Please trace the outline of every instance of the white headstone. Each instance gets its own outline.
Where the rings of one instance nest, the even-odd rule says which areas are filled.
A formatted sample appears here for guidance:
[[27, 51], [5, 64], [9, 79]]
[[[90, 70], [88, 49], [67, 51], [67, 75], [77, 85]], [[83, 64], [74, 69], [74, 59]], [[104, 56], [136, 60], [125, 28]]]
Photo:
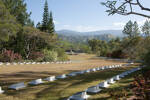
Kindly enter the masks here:
[[115, 80], [120, 80], [119, 75], [117, 75], [112, 78]]
[[55, 77], [58, 79], [65, 79], [66, 78], [66, 74], [64, 74], [59, 76]]
[[36, 64], [36, 62], [32, 62], [32, 64]]
[[106, 81], [111, 84], [115, 83], [114, 78], [111, 78]]
[[86, 95], [88, 94], [84, 91], [85, 92], [79, 92], [75, 94], [68, 98], [68, 100], [87, 100], [88, 97], [89, 99], [89, 95]]
[[97, 71], [101, 70], [99, 69], [101, 68], [96, 68]]
[[0, 65], [3, 65], [2, 61], [1, 63], [0, 61]]
[[90, 72], [90, 71], [89, 69], [84, 72], [88, 73]]
[[43, 83], [42, 79], [38, 79], [34, 80], [28, 83], [31, 85], [35, 85], [42, 84]]
[[56, 80], [55, 76], [51, 76], [51, 77], [46, 78], [43, 80], [48, 81], [55, 81]]
[[25, 88], [26, 87], [24, 83], [25, 82], [21, 82], [21, 83], [14, 84], [8, 87], [8, 88], [18, 90], [22, 88]]
[[73, 73], [69, 73], [68, 76], [76, 76], [77, 74], [77, 72], [71, 72]]
[[98, 84], [100, 88], [101, 87], [105, 88], [109, 87], [108, 82], [106, 81], [103, 82]]
[[14, 62], [13, 65], [17, 65], [18, 64]]
[[96, 68], [94, 68], [92, 69], [90, 70], [94, 72], [96, 71]]
[[4, 93], [4, 89], [3, 91], [1, 87], [0, 88], [0, 94]]
[[98, 85], [97, 86], [93, 86], [88, 88], [86, 91], [88, 93], [97, 93], [101, 91], [103, 89], [100, 89]]
[[24, 65], [24, 63], [20, 63], [20, 65]]
[[8, 63], [7, 61], [6, 65], [10, 65], [9, 61]]

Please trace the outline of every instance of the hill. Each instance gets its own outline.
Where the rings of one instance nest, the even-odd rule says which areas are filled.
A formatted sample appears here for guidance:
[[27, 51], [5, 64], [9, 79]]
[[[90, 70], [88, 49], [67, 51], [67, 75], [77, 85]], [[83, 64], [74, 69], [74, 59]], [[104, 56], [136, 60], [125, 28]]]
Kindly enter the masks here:
[[120, 30], [106, 30], [100, 31], [86, 32], [80, 32], [68, 30], [59, 30], [61, 31], [57, 31], [57, 33], [59, 38], [66, 41], [66, 40], [70, 42], [77, 43], [82, 43], [80, 42], [85, 43], [89, 40], [92, 39], [94, 39], [104, 40], [108, 41], [117, 37], [123, 37], [122, 31]]

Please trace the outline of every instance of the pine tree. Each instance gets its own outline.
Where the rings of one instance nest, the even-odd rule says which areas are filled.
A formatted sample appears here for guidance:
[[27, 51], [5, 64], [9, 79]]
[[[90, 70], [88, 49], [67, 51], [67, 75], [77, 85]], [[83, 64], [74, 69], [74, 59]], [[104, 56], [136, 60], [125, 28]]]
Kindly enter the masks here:
[[49, 13], [48, 8], [48, 4], [47, 0], [46, 0], [44, 8], [43, 18], [42, 25], [42, 31], [46, 32], [47, 30], [48, 23], [49, 19]]
[[7, 9], [3, 2], [1, 0], [0, 2], [0, 41], [8, 41], [10, 37], [10, 36], [14, 36], [19, 30], [20, 26], [16, 21], [15, 17], [10, 14], [9, 10], [7, 10]]
[[50, 12], [48, 25], [48, 31], [50, 34], [54, 34], [55, 32], [55, 28], [53, 20], [52, 12]]
[[123, 32], [123, 33], [129, 37], [130, 39], [132, 37], [133, 29], [133, 24], [131, 20], [125, 25]]
[[143, 32], [145, 36], [149, 36], [150, 34], [150, 21], [146, 20], [146, 21], [142, 27], [142, 32]]
[[140, 33], [138, 25], [136, 21], [134, 23], [130, 20], [125, 26], [123, 32], [123, 33], [129, 37], [129, 38], [133, 38], [139, 36]]
[[23, 26], [27, 24], [29, 22], [27, 21], [31, 19], [29, 19], [31, 13], [29, 14], [28, 14], [26, 6], [26, 3], [24, 1], [26, 0], [1, 0], [4, 4], [5, 6], [9, 11], [11, 15], [12, 15], [16, 18], [17, 22], [18, 22]]
[[137, 22], [135, 21], [132, 28], [133, 28], [132, 31], [133, 29], [132, 36], [132, 37], [136, 37], [139, 36], [140, 32]]
[[41, 30], [42, 25], [41, 24], [39, 21], [36, 26], [37, 29]]

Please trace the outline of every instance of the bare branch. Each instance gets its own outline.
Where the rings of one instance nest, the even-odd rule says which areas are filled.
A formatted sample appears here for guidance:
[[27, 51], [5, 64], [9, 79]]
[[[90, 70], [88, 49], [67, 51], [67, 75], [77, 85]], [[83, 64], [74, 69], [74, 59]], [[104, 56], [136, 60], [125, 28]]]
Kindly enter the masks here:
[[150, 11], [150, 8], [146, 8], [143, 6], [142, 5], [139, 1], [140, 0], [137, 0], [137, 3], [142, 10]]
[[[108, 12], [110, 16], [111, 15], [112, 15], [116, 13], [122, 15], [128, 15], [132, 14], [141, 16], [145, 17], [150, 18], [150, 15], [143, 14], [139, 12], [135, 12], [132, 10], [134, 10], [132, 6], [137, 6], [141, 8], [141, 10], [148, 11], [150, 11], [150, 8], [146, 8], [141, 4], [139, 0], [134, 1], [132, 0], [124, 0], [124, 1], [118, 8], [116, 3], [120, 1], [112, 0], [107, 0], [107, 2], [101, 4], [107, 7], [108, 8], [110, 8], [105, 12]], [[127, 6], [129, 6], [130, 10], [131, 11], [128, 11]]]

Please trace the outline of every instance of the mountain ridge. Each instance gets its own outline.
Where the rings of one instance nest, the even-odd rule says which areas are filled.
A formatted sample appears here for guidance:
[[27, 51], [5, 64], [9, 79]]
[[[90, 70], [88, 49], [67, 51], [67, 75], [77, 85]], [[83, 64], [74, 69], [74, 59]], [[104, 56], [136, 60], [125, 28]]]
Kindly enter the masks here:
[[123, 35], [122, 30], [103, 30], [97, 31], [85, 32], [81, 32], [70, 30], [62, 29], [64, 30], [60, 30], [56, 31], [57, 34], [62, 35], [67, 35], [65, 36], [74, 35], [72, 36], [76, 35], [85, 36], [100, 35], [109, 34], [116, 36], [114, 37], [123, 37]]

